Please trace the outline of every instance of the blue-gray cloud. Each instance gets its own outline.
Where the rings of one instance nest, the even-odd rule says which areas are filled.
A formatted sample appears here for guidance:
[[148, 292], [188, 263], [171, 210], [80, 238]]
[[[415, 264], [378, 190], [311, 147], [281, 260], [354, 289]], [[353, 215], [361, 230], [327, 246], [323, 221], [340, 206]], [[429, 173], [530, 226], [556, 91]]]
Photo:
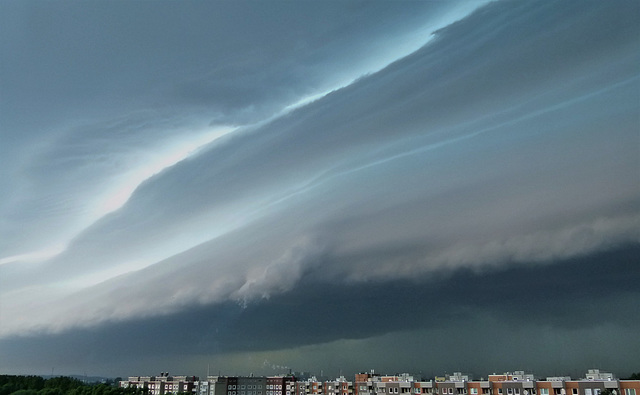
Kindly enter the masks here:
[[[467, 1], [449, 5], [412, 3], [409, 7], [380, 4], [371, 6], [358, 2], [328, 7], [313, 3], [268, 5], [244, 2], [165, 4], [110, 4], [106, 2], [48, 4], [5, 2], [2, 15], [3, 102], [2, 155], [6, 164], [1, 176], [6, 196], [2, 203], [2, 215], [8, 226], [1, 228], [3, 258], [63, 248], [73, 236], [105, 213], [100, 208], [129, 172], [148, 166], [159, 155], [173, 155], [169, 148], [184, 143], [200, 142], [207, 129], [234, 124], [257, 123], [302, 99], [335, 88], [400, 56], [427, 39], [415, 31], [437, 28], [477, 5]], [[17, 222], [29, 237], [17, 235], [13, 227]], [[373, 46], [364, 39], [391, 44]], [[42, 229], [56, 229], [55, 235]]]
[[[475, 8], [468, 4], [412, 3], [409, 6], [347, 3], [335, 7], [277, 2], [274, 8], [238, 2], [189, 11], [172, 3], [150, 12], [144, 3], [109, 7], [99, 2], [87, 14], [71, 5], [67, 18], [83, 15], [82, 21], [48, 38], [59, 43], [86, 28], [88, 36], [69, 41], [62, 51], [116, 48], [113, 59], [91, 70], [92, 55], [78, 59], [82, 74], [69, 73], [51, 91], [59, 95], [65, 85], [75, 89], [59, 111], [42, 116], [55, 121], [47, 134], [41, 123], [33, 120], [34, 134], [21, 137], [27, 124], [16, 114], [7, 138], [23, 142], [9, 155], [12, 160], [3, 182], [12, 191], [2, 206], [2, 230], [7, 251], [1, 266], [4, 314], [20, 318], [1, 323], [2, 335], [61, 333], [75, 328], [97, 328], [144, 317], [168, 317], [186, 309], [243, 306], [259, 318], [261, 306], [277, 310], [279, 300], [299, 298], [300, 289], [312, 290], [305, 302], [326, 301], [325, 291], [332, 295], [371, 283], [391, 286], [411, 278], [418, 283], [466, 267], [490, 278], [494, 268], [517, 264], [552, 264], [639, 242], [639, 31], [637, 2], [492, 2], [453, 24], [439, 25]], [[90, 105], [80, 104], [82, 119], [70, 116], [75, 99], [86, 97], [82, 78], [97, 79], [92, 73], [104, 72], [124, 78], [121, 88], [109, 90]], [[398, 52], [387, 49], [410, 39], [427, 44], [376, 72]], [[300, 345], [349, 337], [349, 331], [308, 333]], [[125, 6], [124, 30], [106, 36], [90, 22], [115, 23]], [[62, 57], [43, 51], [51, 63], [36, 80], [64, 66]], [[27, 253], [46, 249], [57, 240], [64, 243], [51, 257], [37, 259]], [[18, 8], [30, 18], [40, 21], [47, 7]], [[118, 195], [124, 200], [104, 209], [127, 179], [133, 187]], [[46, 22], [34, 33], [41, 41], [50, 27]], [[489, 298], [483, 306], [501, 306], [501, 299]], [[147, 28], [134, 23], [144, 17], [153, 21]], [[115, 98], [122, 96], [131, 108], [125, 110]], [[308, 97], [321, 94], [315, 101], [296, 107]], [[433, 36], [425, 27], [441, 27]], [[132, 43], [120, 43], [126, 37], [136, 37]], [[379, 335], [395, 329], [381, 326]], [[579, 297], [579, 303], [590, 303], [589, 297]]]

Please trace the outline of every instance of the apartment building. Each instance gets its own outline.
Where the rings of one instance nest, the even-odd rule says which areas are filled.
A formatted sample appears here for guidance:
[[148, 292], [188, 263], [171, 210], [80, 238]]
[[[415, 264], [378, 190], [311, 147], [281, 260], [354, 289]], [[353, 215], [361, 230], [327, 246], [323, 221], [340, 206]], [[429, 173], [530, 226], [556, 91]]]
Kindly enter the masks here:
[[488, 391], [484, 391], [483, 394], [504, 395], [536, 395], [538, 391], [536, 387], [536, 382], [533, 374], [527, 374], [523, 371], [517, 371], [501, 374], [493, 374], [488, 376]]
[[435, 395], [437, 391], [437, 388], [433, 380], [427, 381], [413, 381], [413, 393], [417, 395], [421, 394], [424, 395]]
[[340, 377], [332, 381], [324, 381], [324, 394], [329, 395], [353, 395], [354, 391], [354, 386], [353, 382], [347, 380], [344, 376], [340, 376]]
[[373, 370], [369, 373], [359, 373], [355, 375], [354, 384], [354, 395], [371, 395], [373, 392], [373, 379], [376, 375]]
[[198, 377], [194, 376], [171, 376], [167, 373], [162, 372], [159, 376], [135, 376], [129, 377], [127, 381], [120, 381], [119, 386], [123, 388], [135, 388], [146, 389], [150, 395], [159, 395], [185, 393], [192, 394], [198, 394]]
[[209, 395], [266, 395], [266, 377], [240, 376], [208, 376], [207, 380], [207, 384], [209, 391]]
[[584, 379], [578, 381], [566, 380], [565, 387], [567, 395], [599, 395], [605, 392], [615, 395], [636, 395], [640, 393], [640, 380], [618, 380], [612, 373], [606, 372], [602, 372], [597, 369], [590, 369], [587, 373]]
[[621, 380], [619, 383], [619, 391], [617, 395], [640, 395], [640, 380]]
[[468, 395], [488, 395], [492, 394], [492, 387], [490, 381], [468, 381], [467, 384]]
[[295, 394], [300, 395], [318, 395], [324, 393], [324, 387], [323, 382], [319, 381], [314, 375], [306, 380], [300, 381], [294, 381]]
[[276, 376], [272, 377], [266, 377], [266, 395], [293, 395], [296, 393], [295, 380], [294, 376]]
[[[447, 376], [441, 377], [436, 377], [435, 385], [437, 394], [442, 395], [467, 395], [469, 390], [468, 384], [471, 380], [471, 376], [467, 374], [463, 374], [462, 372], [455, 372], [452, 374]], [[476, 388], [475, 386], [472, 388]]]
[[292, 375], [269, 377], [247, 377], [207, 376], [206, 380], [200, 381], [196, 376], [171, 376], [167, 373], [163, 373], [158, 376], [133, 376], [119, 383], [120, 387], [146, 389], [149, 395], [162, 395], [184, 393], [196, 395], [640, 395], [640, 380], [619, 380], [613, 374], [595, 369], [590, 369], [582, 379], [574, 380], [567, 376], [549, 377], [538, 381], [532, 374], [526, 374], [522, 371], [489, 375], [487, 380], [473, 380], [471, 376], [459, 372], [427, 381], [416, 380], [409, 374], [386, 376], [373, 372], [356, 374], [353, 383], [342, 376], [334, 380], [321, 381], [314, 377], [299, 381]]
[[388, 376], [382, 376], [372, 371], [369, 373], [360, 373], [355, 375], [355, 380], [353, 386], [353, 393], [356, 395], [383, 395], [408, 394], [415, 393], [414, 385], [415, 383], [413, 376], [407, 374]]

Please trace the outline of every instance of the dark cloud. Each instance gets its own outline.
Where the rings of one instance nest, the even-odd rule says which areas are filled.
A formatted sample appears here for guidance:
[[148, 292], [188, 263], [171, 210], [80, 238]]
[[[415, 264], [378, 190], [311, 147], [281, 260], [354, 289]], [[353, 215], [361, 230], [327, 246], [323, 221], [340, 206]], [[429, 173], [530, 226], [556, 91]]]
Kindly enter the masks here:
[[[464, 269], [436, 276], [427, 281], [405, 281], [354, 283], [347, 286], [317, 281], [317, 273], [310, 273], [289, 292], [259, 301], [246, 307], [232, 303], [186, 308], [169, 316], [149, 318], [46, 336], [7, 338], [0, 343], [3, 354], [19, 360], [30, 361], [33, 353], [52, 355], [33, 367], [43, 369], [51, 364], [116, 363], [141, 356], [163, 360], [174, 369], [181, 368], [175, 361], [186, 355], [224, 355], [236, 352], [255, 352], [296, 348], [301, 346], [328, 343], [343, 339], [365, 339], [392, 333], [423, 331], [438, 332], [452, 327], [477, 328], [475, 336], [476, 348], [485, 349], [495, 345], [494, 334], [488, 329], [515, 332], [523, 330], [544, 332], [552, 328], [558, 331], [596, 330], [602, 326], [630, 330], [638, 326], [637, 283], [640, 278], [634, 266], [640, 253], [640, 247], [633, 245], [607, 252], [568, 260], [551, 265], [521, 264], [476, 272]], [[415, 366], [427, 366], [430, 353], [472, 354], [471, 349], [444, 349], [439, 345], [428, 341], [420, 347], [425, 356]], [[543, 371], [548, 368], [543, 355], [535, 354], [527, 363], [530, 368]], [[361, 361], [360, 369], [386, 361], [382, 358]], [[463, 366], [478, 366], [475, 358], [456, 360]], [[557, 364], [560, 369], [575, 369], [572, 357], [569, 364]], [[373, 339], [369, 347], [377, 349]], [[552, 339], [534, 340], [550, 343]], [[323, 369], [322, 365], [316, 364], [314, 369]], [[601, 339], [606, 345], [613, 340]], [[387, 347], [380, 339], [380, 348]], [[570, 344], [561, 348], [565, 353]], [[493, 350], [497, 354], [502, 355], [502, 350]], [[583, 339], [574, 339], [577, 345]]]

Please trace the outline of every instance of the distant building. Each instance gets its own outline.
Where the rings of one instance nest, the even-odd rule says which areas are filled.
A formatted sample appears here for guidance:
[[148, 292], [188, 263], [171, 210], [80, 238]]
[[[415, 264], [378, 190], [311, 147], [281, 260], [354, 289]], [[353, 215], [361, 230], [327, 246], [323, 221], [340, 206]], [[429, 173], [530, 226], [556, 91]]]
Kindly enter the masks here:
[[613, 374], [612, 373], [602, 372], [598, 369], [589, 369], [585, 377], [586, 380], [614, 380], [615, 378]]
[[467, 374], [463, 374], [460, 372], [454, 372], [454, 373], [450, 375], [447, 377], [448, 381], [455, 382], [466, 382], [470, 381], [471, 376]]

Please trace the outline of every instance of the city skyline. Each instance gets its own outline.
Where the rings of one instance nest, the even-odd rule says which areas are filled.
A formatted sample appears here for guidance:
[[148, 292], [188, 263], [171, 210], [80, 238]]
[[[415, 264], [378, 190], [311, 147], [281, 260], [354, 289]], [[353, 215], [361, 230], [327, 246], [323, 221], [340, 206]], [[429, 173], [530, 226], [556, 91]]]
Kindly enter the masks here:
[[598, 369], [590, 369], [577, 379], [566, 376], [558, 376], [539, 378], [533, 374], [521, 371], [488, 374], [485, 378], [477, 379], [460, 371], [429, 379], [406, 373], [389, 374], [370, 372], [356, 373], [351, 380], [343, 375], [333, 378], [293, 374], [270, 376], [229, 376], [209, 375], [205, 378], [194, 376], [172, 376], [166, 371], [157, 376], [131, 376], [118, 382], [119, 387], [125, 389], [146, 389], [150, 395], [161, 395], [168, 393], [196, 393], [202, 395], [309, 395], [321, 394], [334, 395], [428, 394], [487, 395], [501, 394], [516, 395], [550, 395], [563, 395], [567, 393], [574, 395], [598, 395], [602, 393], [614, 394], [635, 395], [640, 389], [640, 373], [634, 373], [630, 379], [620, 379], [610, 372], [605, 372]]
[[[634, 380], [639, 381], [640, 372], [634, 372], [628, 377], [622, 377], [613, 372], [601, 370], [596, 368], [581, 372], [574, 376], [565, 372], [545, 377], [529, 371], [512, 370], [503, 372], [489, 372], [477, 377], [474, 373], [461, 371], [449, 373], [444, 372], [431, 376], [417, 376], [410, 372], [379, 372], [374, 369], [366, 370], [360, 370], [351, 375], [346, 375], [341, 372], [336, 376], [322, 374], [318, 375], [312, 372], [298, 372], [283, 366], [278, 367], [288, 372], [269, 375], [250, 375], [246, 376], [231, 374], [213, 373], [208, 365], [206, 376], [199, 376], [181, 373], [176, 375], [169, 372], [161, 372], [157, 374], [144, 376], [127, 375], [128, 380], [150, 379], [154, 378], [165, 381], [180, 380], [201, 381], [207, 378], [242, 377], [248, 378], [287, 377], [293, 377], [299, 381], [335, 381], [341, 379], [349, 379], [352, 375], [355, 380], [376, 381], [420, 381], [424, 380], [437, 382], [450, 381], [456, 382], [471, 381], [489, 381], [493, 382], [514, 381], [571, 381], [590, 380], [594, 381], [627, 380]], [[124, 377], [120, 377], [121, 381], [127, 381]]]
[[275, 365], [301, 371], [374, 369], [378, 371], [504, 371], [511, 367], [544, 373], [600, 367], [626, 376], [640, 365], [640, 269], [640, 1], [346, 1], [342, 2], [240, 1], [6, 1], [0, 2], [0, 155], [3, 159], [0, 183], [0, 372], [45, 374], [50, 371], [117, 377], [129, 372], [200, 371], [206, 366], [221, 366], [238, 374], [267, 374]]

